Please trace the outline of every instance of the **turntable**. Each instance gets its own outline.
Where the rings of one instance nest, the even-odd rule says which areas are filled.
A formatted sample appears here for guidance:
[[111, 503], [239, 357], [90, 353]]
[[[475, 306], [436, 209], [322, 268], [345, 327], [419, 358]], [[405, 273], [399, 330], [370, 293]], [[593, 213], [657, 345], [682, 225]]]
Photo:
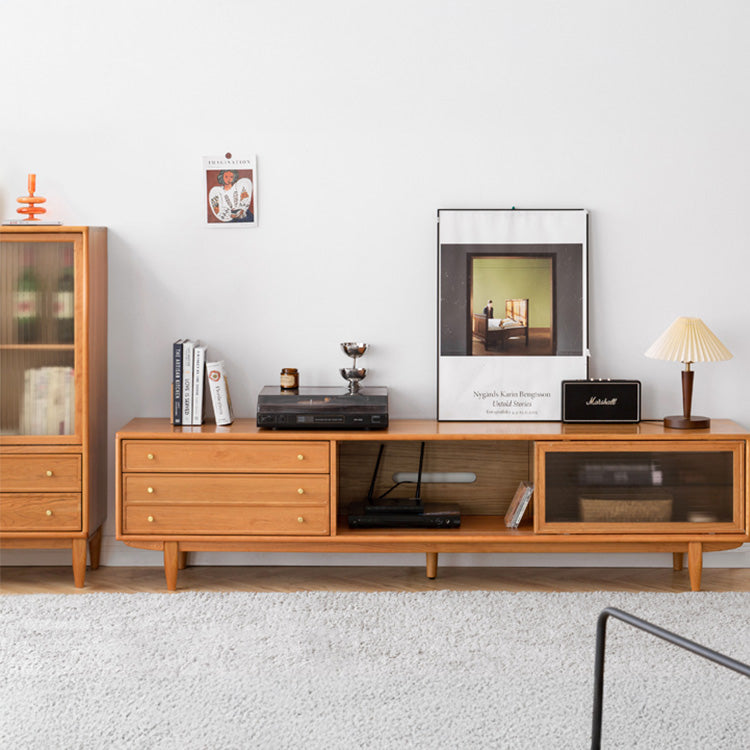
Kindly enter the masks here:
[[353, 393], [346, 387], [304, 387], [288, 390], [275, 386], [265, 386], [259, 394], [257, 404], [257, 427], [276, 429], [335, 429], [364, 430], [385, 429], [388, 425], [388, 389], [384, 387], [360, 387]]

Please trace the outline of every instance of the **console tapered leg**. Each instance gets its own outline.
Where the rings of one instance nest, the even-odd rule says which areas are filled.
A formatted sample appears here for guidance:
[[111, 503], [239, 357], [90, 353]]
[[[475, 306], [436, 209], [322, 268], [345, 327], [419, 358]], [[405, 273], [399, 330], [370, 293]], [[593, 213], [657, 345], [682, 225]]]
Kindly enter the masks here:
[[179, 559], [179, 546], [178, 542], [164, 542], [164, 566], [167, 588], [170, 592], [176, 590], [177, 584], [178, 567]]
[[84, 538], [76, 538], [72, 540], [72, 562], [74, 581], [75, 587], [80, 588], [84, 587], [86, 571], [87, 553], [87, 540]]
[[430, 579], [435, 579], [437, 575], [438, 557], [438, 552], [426, 552], [426, 577]]
[[699, 591], [701, 587], [702, 565], [702, 544], [699, 542], [690, 542], [688, 545], [688, 566], [691, 590], [695, 591]]
[[673, 571], [682, 571], [684, 563], [684, 553], [680, 552], [674, 552], [673, 555]]
[[90, 566], [92, 570], [98, 569], [100, 562], [100, 557], [102, 537], [102, 531], [100, 526], [88, 541], [89, 546]]

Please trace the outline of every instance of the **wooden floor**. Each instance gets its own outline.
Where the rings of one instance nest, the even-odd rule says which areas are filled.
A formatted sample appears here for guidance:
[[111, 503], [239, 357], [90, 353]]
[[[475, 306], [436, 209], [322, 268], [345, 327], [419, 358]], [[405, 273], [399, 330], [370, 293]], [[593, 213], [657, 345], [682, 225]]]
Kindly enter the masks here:
[[[630, 568], [441, 568], [435, 580], [426, 579], [424, 567], [287, 567], [214, 567], [200, 566], [179, 571], [177, 591], [269, 591], [280, 592], [303, 591], [424, 591], [441, 590], [474, 591], [478, 590], [568, 592], [611, 591], [642, 592], [684, 592], [690, 590], [687, 570], [676, 572], [670, 569]], [[71, 567], [7, 567], [0, 568], [0, 594], [119, 592], [167, 592], [162, 567], [101, 567], [95, 571], [88, 570], [84, 589], [74, 588]], [[703, 568], [702, 591], [735, 591], [750, 592], [750, 569], [727, 569]]]

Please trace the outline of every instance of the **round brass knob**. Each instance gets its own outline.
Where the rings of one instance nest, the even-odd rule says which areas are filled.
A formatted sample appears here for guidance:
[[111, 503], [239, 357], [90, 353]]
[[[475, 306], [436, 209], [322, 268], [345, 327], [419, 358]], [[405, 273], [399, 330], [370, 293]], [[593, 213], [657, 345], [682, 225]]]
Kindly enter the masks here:
[[147, 517], [147, 521], [150, 523], [154, 522], [154, 517], [150, 515]]
[[46, 509], [46, 514], [47, 516], [51, 516], [53, 515], [53, 511], [48, 509], [47, 511]]
[[49, 477], [53, 476], [53, 472], [51, 470], [47, 470], [46, 472], [46, 476]]
[[301, 461], [304, 460], [304, 455], [302, 454], [298, 454], [297, 457], [297, 459]]
[[147, 491], [151, 495], [154, 491], [153, 487], [149, 487], [148, 486]]
[[148, 460], [153, 460], [154, 458], [154, 454], [150, 453], [146, 455]]
[[297, 520], [299, 523], [303, 523], [304, 521], [304, 517], [300, 516], [297, 519]]
[[297, 492], [301, 495], [304, 494], [304, 489], [302, 488], [298, 488]]

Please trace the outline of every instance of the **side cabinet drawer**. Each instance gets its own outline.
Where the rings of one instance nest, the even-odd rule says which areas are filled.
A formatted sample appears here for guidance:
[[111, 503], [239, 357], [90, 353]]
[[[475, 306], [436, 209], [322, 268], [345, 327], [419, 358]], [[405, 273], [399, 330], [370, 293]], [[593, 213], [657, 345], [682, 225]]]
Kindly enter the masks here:
[[191, 505], [163, 505], [156, 502], [149, 504], [128, 504], [124, 510], [123, 531], [127, 534], [151, 534], [163, 536], [172, 534], [273, 535], [328, 535], [330, 526], [328, 506], [294, 506], [226, 505], [218, 503]]
[[125, 507], [140, 502], [165, 504], [208, 504], [215, 503], [225, 505], [316, 505], [329, 507], [329, 475], [253, 475], [231, 474], [216, 475], [200, 474], [145, 474], [127, 474], [123, 476], [123, 495]]
[[257, 441], [143, 440], [127, 440], [123, 442], [122, 470], [132, 472], [250, 472], [273, 473], [328, 473], [330, 468], [329, 457], [329, 443], [325, 441]]
[[67, 454], [20, 454], [0, 456], [0, 492], [81, 492], [82, 486], [81, 455]]
[[0, 493], [0, 532], [25, 531], [80, 531], [82, 527], [81, 493]]

